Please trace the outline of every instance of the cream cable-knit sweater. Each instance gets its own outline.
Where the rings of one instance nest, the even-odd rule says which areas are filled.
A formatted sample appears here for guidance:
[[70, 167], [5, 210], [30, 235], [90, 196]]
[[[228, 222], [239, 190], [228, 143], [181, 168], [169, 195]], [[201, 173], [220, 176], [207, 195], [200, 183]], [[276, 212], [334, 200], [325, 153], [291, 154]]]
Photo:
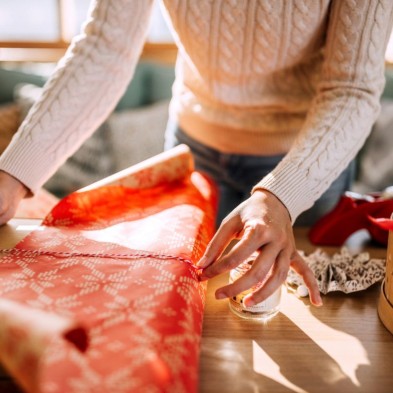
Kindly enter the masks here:
[[[310, 207], [353, 158], [366, 139], [379, 111], [379, 98], [384, 85], [384, 52], [392, 26], [393, 0], [164, 0], [163, 4], [171, 20], [179, 50], [174, 91], [170, 114], [190, 136], [223, 152], [258, 154], [275, 154], [290, 151], [275, 170], [259, 182], [255, 187], [270, 190], [287, 206], [293, 221], [300, 213]], [[46, 85], [41, 99], [35, 104], [8, 148], [0, 158], [0, 169], [10, 173], [35, 192], [105, 119], [119, 100], [132, 76], [145, 39], [153, 0], [99, 0], [94, 2], [90, 16], [81, 35], [76, 38]]]

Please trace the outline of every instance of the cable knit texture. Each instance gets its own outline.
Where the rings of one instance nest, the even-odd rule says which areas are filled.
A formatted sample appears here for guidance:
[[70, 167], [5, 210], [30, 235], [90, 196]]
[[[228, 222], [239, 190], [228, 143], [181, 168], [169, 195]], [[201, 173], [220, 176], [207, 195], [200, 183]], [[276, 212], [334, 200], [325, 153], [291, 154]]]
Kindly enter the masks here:
[[[393, 0], [198, 0], [163, 0], [179, 50], [170, 114], [190, 136], [220, 151], [241, 154], [270, 154], [288, 153], [276, 169], [257, 184], [254, 189], [267, 189], [276, 195], [287, 207], [294, 222], [299, 214], [311, 206], [355, 156], [367, 137], [379, 111], [379, 98], [384, 85], [384, 52], [392, 28]], [[22, 181], [34, 192], [50, 177], [62, 162], [90, 135], [112, 110], [131, 78], [145, 38], [152, 1], [140, 0], [97, 0], [81, 35], [76, 38], [47, 85], [40, 101], [36, 103], [8, 148], [0, 158], [0, 167]]]

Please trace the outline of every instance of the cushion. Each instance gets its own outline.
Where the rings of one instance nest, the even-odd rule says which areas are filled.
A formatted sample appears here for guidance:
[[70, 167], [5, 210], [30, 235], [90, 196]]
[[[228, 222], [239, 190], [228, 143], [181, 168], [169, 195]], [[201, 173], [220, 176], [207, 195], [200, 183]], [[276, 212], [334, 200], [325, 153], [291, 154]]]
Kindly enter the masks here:
[[108, 142], [108, 129], [106, 124], [104, 123], [88, 138], [74, 154], [67, 159], [67, 160], [44, 185], [44, 188], [61, 198], [70, 193], [86, 186], [108, 176], [114, 172], [113, 159], [113, 153]]
[[362, 191], [366, 192], [373, 191], [380, 191], [393, 184], [393, 100], [383, 100], [381, 104], [381, 112], [372, 130], [370, 135], [363, 148], [360, 155], [359, 175], [358, 179]]
[[[134, 108], [112, 113], [109, 117], [56, 172], [44, 185], [48, 191], [61, 198], [76, 190], [84, 187], [90, 184], [163, 151], [164, 141], [164, 134], [168, 117], [169, 100], [164, 100], [159, 102], [139, 108]], [[21, 109], [22, 115], [25, 116], [33, 104], [41, 96], [42, 88], [29, 84], [20, 84], [15, 87], [15, 101]]]
[[21, 83], [30, 84], [41, 86], [45, 83], [47, 77], [40, 75], [16, 70], [6, 69], [0, 66], [0, 83], [1, 87], [0, 92], [0, 103], [10, 102], [13, 100], [13, 96], [14, 90], [16, 85]]
[[42, 91], [42, 87], [32, 84], [28, 84], [20, 83], [15, 86], [14, 93], [14, 100], [16, 104], [20, 107], [21, 113], [22, 118], [25, 118], [30, 109], [34, 103], [41, 95]]
[[[108, 130], [105, 122], [82, 145], [56, 172], [45, 184], [44, 188], [61, 198], [76, 190], [101, 179], [113, 173], [113, 155], [108, 142]], [[42, 88], [29, 84], [20, 84], [15, 87], [14, 95], [16, 103], [20, 106], [22, 114], [24, 117], [31, 107], [41, 94]]]
[[107, 122], [109, 133], [109, 138], [112, 151], [115, 152], [114, 157], [114, 167], [115, 171], [119, 171], [164, 151], [164, 136], [168, 115], [169, 100], [164, 100], [144, 107], [116, 112], [112, 113]]

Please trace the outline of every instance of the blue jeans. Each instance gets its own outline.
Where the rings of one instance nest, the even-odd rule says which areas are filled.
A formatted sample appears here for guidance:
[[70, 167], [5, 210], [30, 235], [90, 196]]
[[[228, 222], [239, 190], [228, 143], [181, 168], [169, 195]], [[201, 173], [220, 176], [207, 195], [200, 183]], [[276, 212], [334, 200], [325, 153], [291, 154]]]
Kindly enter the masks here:
[[[220, 202], [217, 220], [217, 225], [237, 206], [249, 197], [252, 187], [266, 175], [271, 172], [285, 155], [263, 156], [245, 155], [221, 153], [196, 141], [187, 135], [177, 126], [169, 123], [165, 134], [165, 149], [169, 149], [179, 144], [185, 144], [189, 146], [193, 155], [196, 169], [209, 175], [218, 185]], [[296, 220], [295, 226], [311, 226], [322, 216], [332, 209], [337, 203], [341, 195], [350, 188], [354, 175], [355, 164], [353, 161], [332, 184], [328, 190], [320, 197], [310, 209], [302, 213]]]

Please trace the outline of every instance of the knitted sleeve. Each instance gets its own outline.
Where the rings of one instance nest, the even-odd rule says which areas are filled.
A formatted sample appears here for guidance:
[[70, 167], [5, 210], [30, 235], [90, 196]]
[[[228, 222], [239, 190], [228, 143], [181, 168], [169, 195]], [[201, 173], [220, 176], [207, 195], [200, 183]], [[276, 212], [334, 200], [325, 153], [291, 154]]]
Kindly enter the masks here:
[[392, 28], [393, 0], [333, 0], [331, 8], [325, 47], [325, 58], [320, 79], [315, 97], [308, 112], [306, 121], [290, 151], [275, 169], [253, 188], [253, 192], [258, 189], [266, 189], [276, 195], [286, 206], [294, 223], [299, 214], [311, 206], [347, 166], [364, 143], [379, 112], [379, 101], [384, 85], [384, 58], [387, 42]]
[[0, 158], [0, 169], [9, 173], [26, 185], [34, 193], [107, 117], [113, 109], [124, 92], [132, 76], [144, 43], [153, 0], [96, 0], [93, 4], [88, 18], [81, 34], [74, 38], [64, 57], [59, 62], [53, 74], [44, 87], [43, 94], [32, 108], [8, 147]]

